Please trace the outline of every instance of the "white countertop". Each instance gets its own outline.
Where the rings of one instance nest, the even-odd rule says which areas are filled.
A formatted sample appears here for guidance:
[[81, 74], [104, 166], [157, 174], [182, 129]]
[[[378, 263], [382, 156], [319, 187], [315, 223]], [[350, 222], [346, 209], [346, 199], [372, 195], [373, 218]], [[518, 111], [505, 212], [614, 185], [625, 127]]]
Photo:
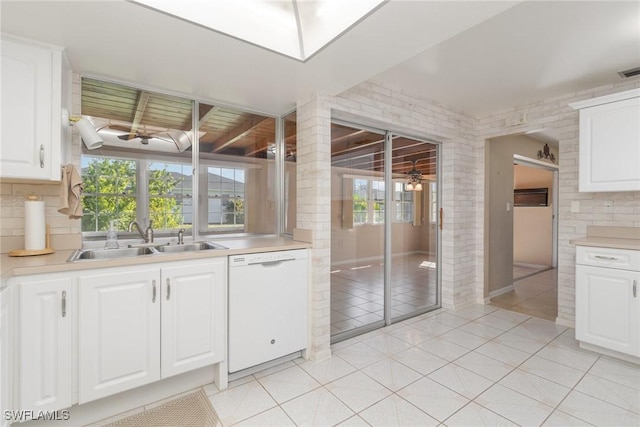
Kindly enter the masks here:
[[46, 255], [22, 257], [9, 257], [6, 253], [0, 255], [0, 276], [4, 285], [7, 278], [14, 276], [59, 272], [109, 267], [113, 267], [185, 260], [217, 257], [240, 254], [310, 248], [312, 244], [273, 236], [249, 237], [226, 239], [219, 239], [211, 240], [228, 248], [223, 250], [212, 250], [184, 253], [166, 253], [106, 260], [85, 260], [73, 262], [67, 262], [68, 258], [73, 254], [75, 250], [62, 250]]
[[583, 246], [598, 247], [618, 249], [640, 250], [640, 239], [613, 238], [611, 237], [598, 237], [589, 236], [570, 240], [569, 243], [578, 246]]

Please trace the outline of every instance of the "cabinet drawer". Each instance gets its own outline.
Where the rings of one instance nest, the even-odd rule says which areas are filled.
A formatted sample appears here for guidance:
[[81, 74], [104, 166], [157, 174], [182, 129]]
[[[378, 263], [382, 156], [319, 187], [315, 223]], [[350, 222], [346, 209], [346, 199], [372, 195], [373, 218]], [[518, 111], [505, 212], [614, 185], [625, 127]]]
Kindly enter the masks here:
[[640, 251], [582, 246], [576, 247], [576, 264], [581, 265], [595, 266], [627, 270], [640, 271]]

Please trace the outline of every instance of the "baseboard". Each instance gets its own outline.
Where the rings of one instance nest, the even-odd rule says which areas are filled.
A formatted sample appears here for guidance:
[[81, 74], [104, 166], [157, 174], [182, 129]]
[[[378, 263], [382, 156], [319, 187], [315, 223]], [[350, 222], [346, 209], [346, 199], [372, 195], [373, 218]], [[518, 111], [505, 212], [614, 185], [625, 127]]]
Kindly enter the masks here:
[[574, 329], [575, 329], [575, 322], [570, 320], [558, 317], [556, 317], [556, 321], [555, 322], [557, 325], [564, 326]]
[[515, 266], [527, 268], [538, 269], [548, 269], [552, 268], [551, 266], [547, 265], [534, 264], [526, 263], [514, 262], [513, 265]]
[[591, 351], [603, 354], [612, 357], [623, 360], [627, 362], [633, 363], [640, 366], [640, 358], [615, 351], [594, 345], [582, 342], [579, 343], [580, 348]]
[[[357, 258], [333, 262], [331, 263], [331, 267], [344, 265], [349, 264], [367, 262], [380, 261], [384, 261], [384, 256], [380, 256]], [[392, 254], [392, 258], [418, 254], [424, 255], [428, 257], [432, 257], [429, 253], [424, 251], [414, 251], [410, 252], [396, 253]]]
[[229, 381], [233, 381], [246, 376], [251, 375], [257, 372], [268, 369], [298, 358], [302, 357], [302, 352], [298, 351], [264, 363], [232, 373], [229, 373]]
[[[511, 285], [495, 290], [489, 293], [488, 297], [489, 301], [490, 299], [511, 291], [514, 290], [514, 286], [512, 283]], [[485, 301], [487, 301], [487, 298], [485, 298]]]

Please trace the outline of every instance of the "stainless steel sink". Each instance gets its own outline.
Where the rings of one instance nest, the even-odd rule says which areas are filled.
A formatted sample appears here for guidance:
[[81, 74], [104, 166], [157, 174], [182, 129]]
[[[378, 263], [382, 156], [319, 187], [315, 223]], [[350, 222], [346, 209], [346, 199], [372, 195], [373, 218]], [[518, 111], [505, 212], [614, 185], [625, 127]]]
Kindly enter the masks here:
[[207, 250], [223, 250], [228, 248], [218, 244], [210, 242], [193, 242], [195, 243], [176, 245], [163, 245], [154, 247], [160, 252], [169, 253], [176, 253], [191, 252]]
[[183, 253], [210, 250], [223, 250], [229, 248], [212, 242], [193, 242], [195, 243], [177, 245], [177, 244], [156, 245], [152, 246], [147, 244], [131, 246], [127, 248], [113, 249], [84, 249], [76, 250], [67, 261], [72, 262], [86, 260], [104, 260], [136, 257], [143, 255], [149, 255], [165, 253]]
[[84, 249], [76, 250], [67, 261], [71, 262], [83, 260], [105, 260], [112, 259], [127, 258], [158, 253], [155, 247], [137, 247], [133, 248], [107, 249]]

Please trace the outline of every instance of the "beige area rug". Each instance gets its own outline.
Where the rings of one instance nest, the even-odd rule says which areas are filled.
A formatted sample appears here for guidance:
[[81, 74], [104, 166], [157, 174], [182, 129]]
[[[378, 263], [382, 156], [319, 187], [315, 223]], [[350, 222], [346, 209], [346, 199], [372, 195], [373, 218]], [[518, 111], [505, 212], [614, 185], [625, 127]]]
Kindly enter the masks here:
[[221, 425], [208, 397], [202, 389], [191, 394], [177, 398], [146, 411], [136, 414], [115, 422], [106, 425], [105, 427], [213, 427]]

